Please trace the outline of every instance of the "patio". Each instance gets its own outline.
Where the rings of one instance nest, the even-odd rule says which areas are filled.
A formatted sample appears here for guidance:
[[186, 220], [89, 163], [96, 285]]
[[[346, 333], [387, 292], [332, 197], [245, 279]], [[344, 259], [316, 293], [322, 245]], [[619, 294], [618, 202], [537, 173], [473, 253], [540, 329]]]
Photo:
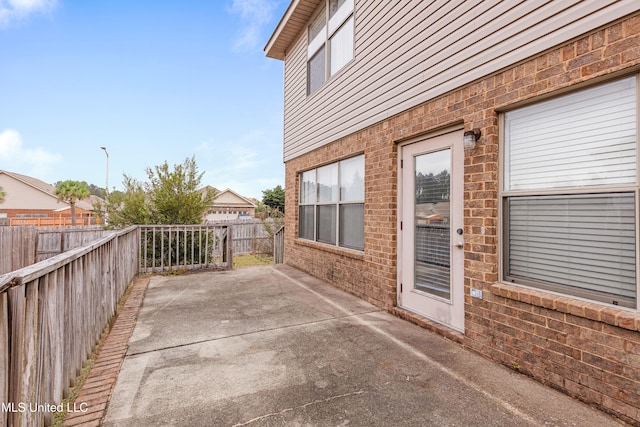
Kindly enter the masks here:
[[[140, 426], [163, 425], [219, 426], [324, 425], [384, 426], [465, 425], [568, 425], [595, 426], [618, 425], [614, 420], [600, 412], [517, 373], [488, 361], [437, 335], [398, 318], [288, 266], [280, 265], [227, 271], [151, 277], [124, 359], [102, 422], [104, 426], [135, 425]], [[105, 343], [101, 354], [112, 355], [118, 339]], [[87, 400], [89, 407], [97, 403]]]

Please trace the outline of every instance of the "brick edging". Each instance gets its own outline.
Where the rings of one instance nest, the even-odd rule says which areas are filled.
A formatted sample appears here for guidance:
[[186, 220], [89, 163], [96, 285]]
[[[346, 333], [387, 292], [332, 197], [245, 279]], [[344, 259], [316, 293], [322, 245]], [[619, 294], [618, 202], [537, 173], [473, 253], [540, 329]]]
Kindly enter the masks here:
[[73, 405], [69, 405], [74, 412], [68, 412], [62, 425], [66, 427], [77, 426], [89, 427], [100, 426], [105, 414], [113, 388], [117, 380], [120, 368], [128, 348], [128, 343], [134, 328], [143, 299], [150, 280], [150, 276], [139, 276], [134, 280], [133, 287], [121, 311], [117, 314], [116, 319], [100, 351], [92, 368]]

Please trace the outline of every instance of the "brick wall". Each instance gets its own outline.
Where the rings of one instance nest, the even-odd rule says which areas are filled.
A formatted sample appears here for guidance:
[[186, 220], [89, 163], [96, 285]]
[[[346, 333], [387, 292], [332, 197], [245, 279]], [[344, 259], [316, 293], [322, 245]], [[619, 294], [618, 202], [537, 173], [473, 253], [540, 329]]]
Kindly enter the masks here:
[[[538, 99], [584, 84], [590, 84], [640, 69], [640, 16], [635, 16], [554, 49], [350, 135], [286, 163], [286, 262], [372, 303], [445, 335], [486, 356], [611, 413], [632, 424], [640, 424], [640, 314], [634, 312], [498, 282], [498, 239], [499, 111], [527, 100]], [[480, 128], [483, 135], [476, 148], [465, 152], [464, 190], [465, 246], [465, 334], [461, 335], [396, 308], [397, 259], [397, 143], [462, 121], [465, 129]], [[360, 153], [365, 153], [365, 252], [352, 251], [297, 239], [298, 172]], [[470, 298], [469, 287], [483, 290], [484, 299]]]

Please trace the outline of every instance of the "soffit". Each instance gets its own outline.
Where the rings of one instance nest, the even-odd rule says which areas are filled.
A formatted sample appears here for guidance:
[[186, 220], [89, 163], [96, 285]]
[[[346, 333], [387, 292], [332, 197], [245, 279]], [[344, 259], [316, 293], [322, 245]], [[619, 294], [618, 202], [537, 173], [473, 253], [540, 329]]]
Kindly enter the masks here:
[[275, 59], [284, 60], [287, 50], [306, 26], [316, 9], [325, 0], [293, 0], [290, 4], [275, 30], [264, 49], [266, 56]]

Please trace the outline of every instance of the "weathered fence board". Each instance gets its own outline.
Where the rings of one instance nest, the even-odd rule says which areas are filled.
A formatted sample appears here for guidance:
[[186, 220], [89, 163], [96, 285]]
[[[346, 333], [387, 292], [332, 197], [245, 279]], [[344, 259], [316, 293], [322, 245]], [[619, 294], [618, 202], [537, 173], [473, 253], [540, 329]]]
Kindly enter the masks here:
[[4, 227], [0, 227], [0, 274], [6, 273], [26, 266], [34, 263], [36, 258], [37, 240], [37, 230], [34, 226]]
[[211, 224], [216, 225], [221, 225], [232, 226], [233, 230], [233, 253], [237, 255], [248, 254], [256, 254], [271, 253], [273, 249], [272, 246], [272, 238], [263, 221], [259, 220], [247, 220], [231, 221], [227, 220]]
[[274, 264], [280, 264], [284, 263], [284, 226], [282, 226], [274, 233], [273, 248], [273, 252]]
[[88, 244], [114, 232], [106, 230], [99, 226], [88, 226], [86, 227], [66, 227], [44, 228], [37, 229], [38, 234], [37, 245], [37, 261], [41, 261], [74, 248]]
[[[9, 333], [8, 329], [9, 325], [9, 315], [6, 291], [5, 292], [0, 293], [0, 348], [5, 349], [9, 349]], [[8, 392], [10, 368], [8, 351], [0, 351], [0, 402], [9, 402], [9, 397]], [[0, 411], [0, 426], [4, 426], [7, 425], [9, 411]]]
[[113, 231], [103, 230], [100, 226], [88, 227], [72, 227], [38, 228], [31, 226], [14, 226], [10, 227], [0, 227], [0, 274], [11, 272], [67, 251], [90, 243], [114, 232]]
[[[3, 404], [24, 405], [54, 405], [60, 402], [94, 348], [104, 328], [115, 312], [117, 302], [138, 272], [140, 241], [138, 227], [132, 227], [111, 234], [83, 247], [77, 248], [25, 268], [0, 276], [0, 397]], [[0, 411], [0, 426], [41, 426], [51, 424], [53, 412], [41, 411]]]

